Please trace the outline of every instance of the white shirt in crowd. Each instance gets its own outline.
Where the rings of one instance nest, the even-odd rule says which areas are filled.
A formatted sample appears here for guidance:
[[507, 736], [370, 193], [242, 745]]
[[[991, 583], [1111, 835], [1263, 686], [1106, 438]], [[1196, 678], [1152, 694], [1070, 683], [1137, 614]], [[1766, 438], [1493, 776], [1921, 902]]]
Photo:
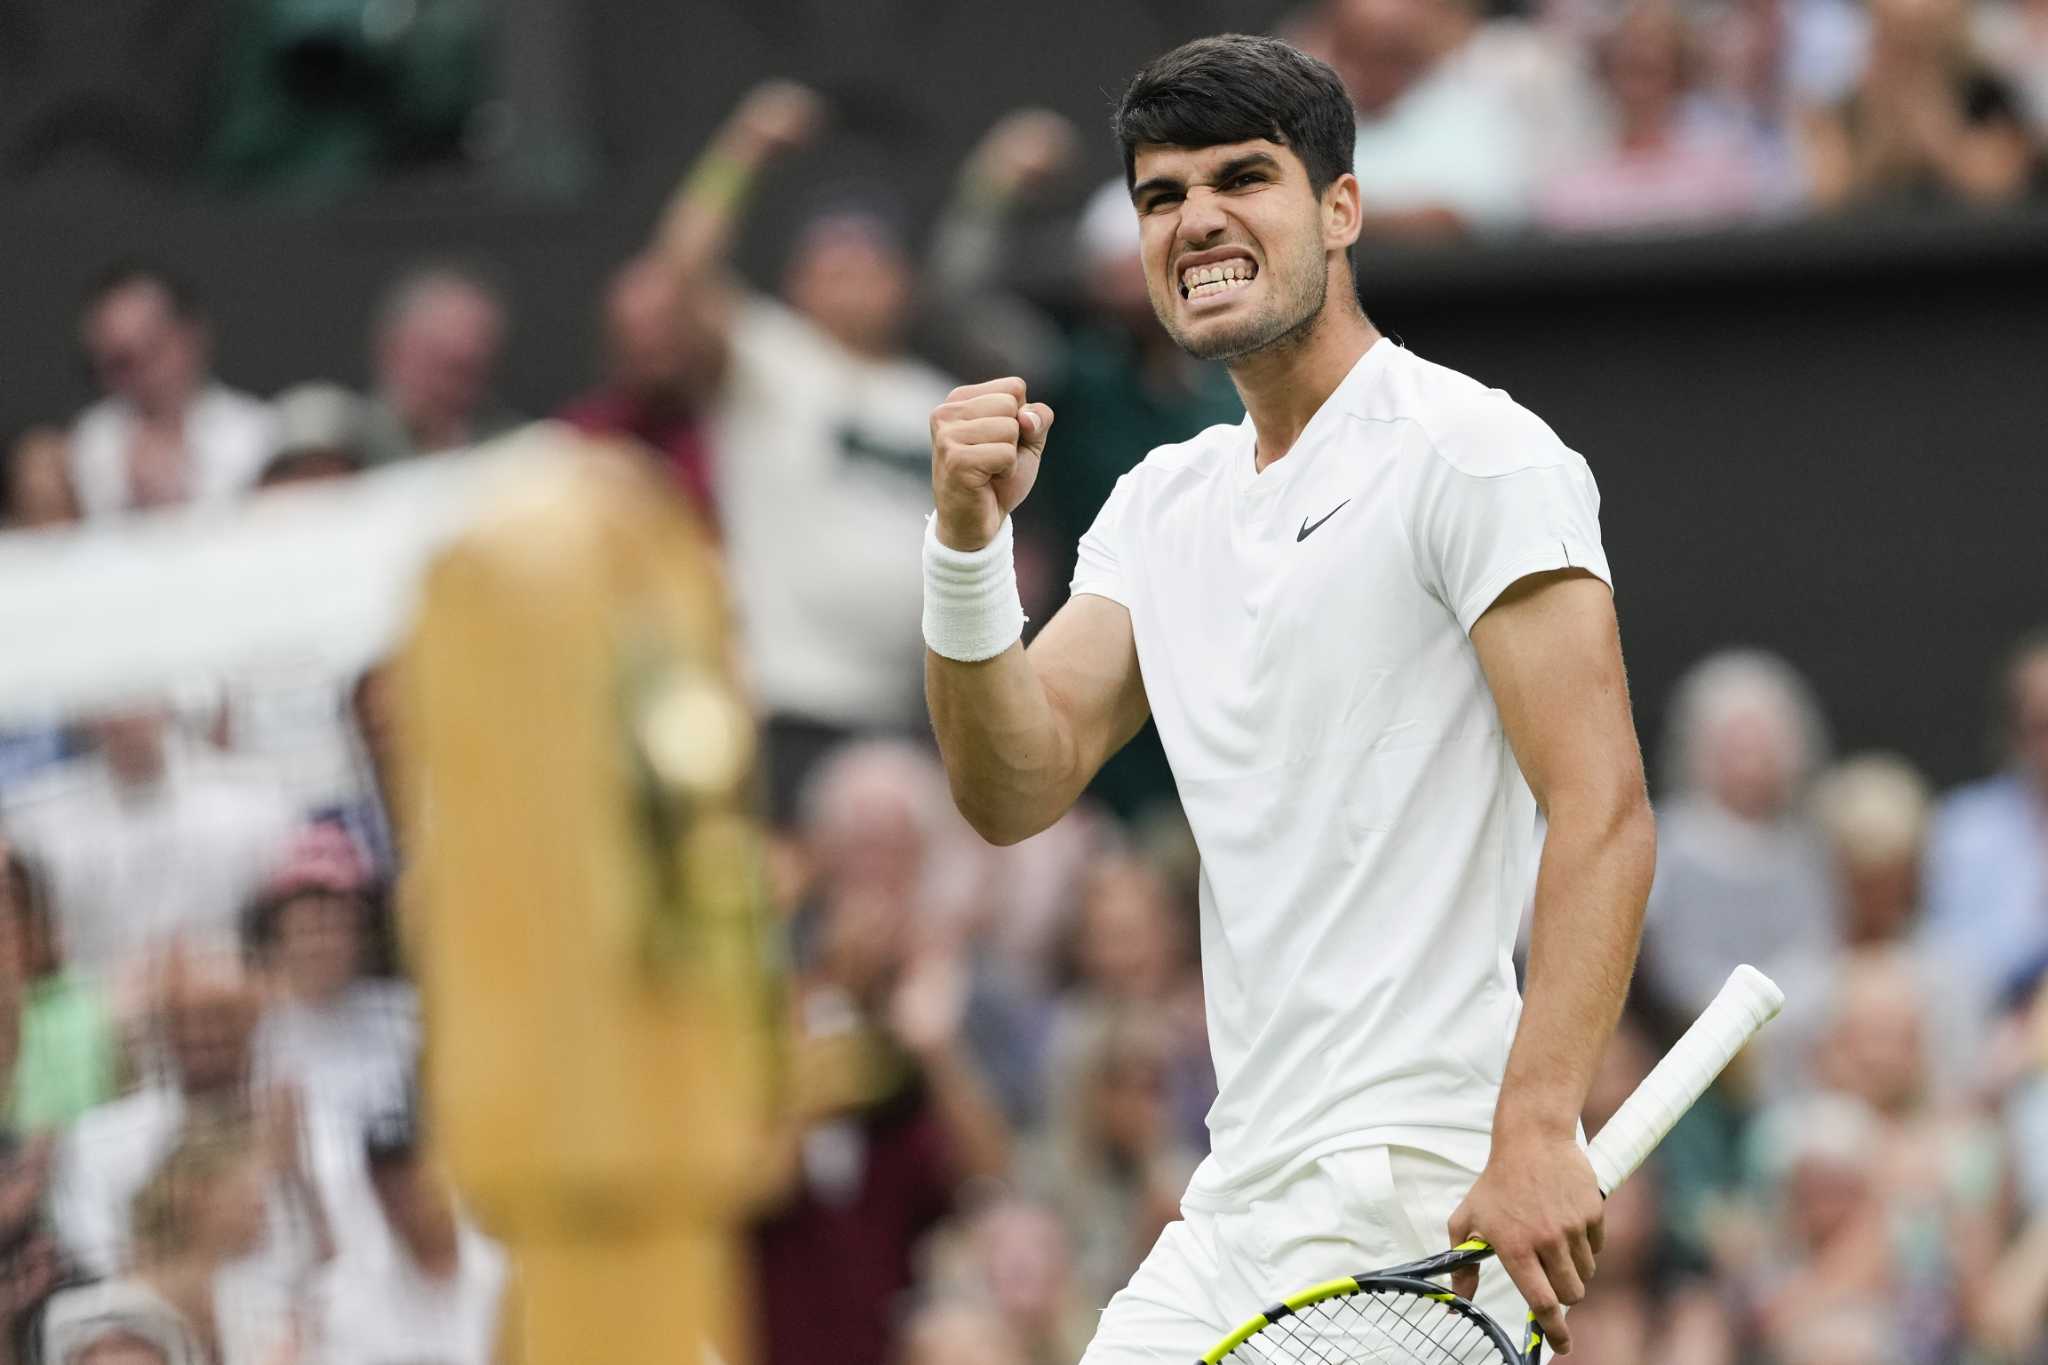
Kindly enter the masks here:
[[[185, 413], [184, 441], [188, 462], [187, 502], [215, 506], [229, 501], [251, 487], [272, 454], [275, 441], [274, 414], [268, 403], [215, 382], [200, 393]], [[88, 519], [117, 515], [133, 508], [128, 458], [139, 428], [134, 408], [124, 400], [109, 397], [90, 406], [77, 418], [72, 435], [72, 476], [81, 509]]]
[[293, 825], [293, 812], [273, 785], [172, 736], [166, 739], [164, 772], [155, 782], [138, 786], [120, 782], [98, 755], [42, 772], [8, 794], [4, 815], [9, 835], [44, 863], [68, 961], [83, 971], [108, 976], [177, 939], [198, 948], [239, 955], [239, 915], [276, 864]]
[[1468, 632], [1506, 587], [1532, 573], [1571, 567], [1608, 579], [1590, 470], [1544, 423], [1507, 397], [1382, 339], [1371, 346], [1279, 462], [1255, 472], [1256, 433], [1248, 419], [1157, 450], [1122, 478], [1081, 544], [1073, 591], [1114, 599], [1130, 611], [1145, 689], [1201, 856], [1200, 929], [1208, 1024], [1220, 1093], [1208, 1117], [1214, 1147], [1187, 1193], [1189, 1203], [1222, 1207], [1332, 1151], [1381, 1143], [1415, 1146], [1479, 1169], [1520, 1005], [1510, 953], [1538, 854], [1535, 803], [1510, 750]]
[[921, 534], [931, 504], [929, 416], [953, 385], [937, 371], [908, 357], [877, 360], [855, 355], [807, 320], [772, 300], [754, 297], [744, 305], [732, 331], [732, 371], [716, 417], [717, 485], [731, 581], [756, 689], [769, 712], [848, 726], [901, 726], [921, 719]]
[[314, 1282], [312, 1315], [318, 1343], [308, 1365], [492, 1365], [508, 1265], [504, 1252], [494, 1243], [465, 1223], [459, 1231], [456, 1273], [444, 1280], [426, 1275], [402, 1248], [392, 1244], [384, 1254], [341, 1257]]
[[1521, 122], [1510, 99], [1476, 68], [1450, 60], [1439, 65], [1375, 117], [1360, 117], [1354, 151], [1355, 171], [1362, 185], [1371, 186], [1370, 207], [1383, 211], [1445, 207], [1482, 232], [1512, 228], [1526, 219], [1531, 188], [1530, 129]]

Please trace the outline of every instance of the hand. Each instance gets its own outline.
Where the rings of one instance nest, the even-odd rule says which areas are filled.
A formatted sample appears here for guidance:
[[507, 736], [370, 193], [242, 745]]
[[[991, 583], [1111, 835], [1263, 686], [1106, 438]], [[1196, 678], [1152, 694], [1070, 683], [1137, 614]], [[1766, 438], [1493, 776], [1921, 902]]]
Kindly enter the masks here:
[[906, 1050], [922, 1059], [942, 1051], [953, 1043], [964, 1020], [969, 990], [968, 971], [956, 955], [944, 952], [926, 952], [911, 960], [898, 983], [889, 1004], [889, 1030]]
[[[1487, 1167], [1447, 1224], [1453, 1246], [1475, 1236], [1486, 1239], [1534, 1314], [1548, 1345], [1560, 1356], [1571, 1351], [1565, 1309], [1582, 1301], [1603, 1239], [1603, 1203], [1592, 1168], [1571, 1134], [1516, 1138], [1497, 1132]], [[1451, 1282], [1454, 1291], [1468, 1298], [1477, 1290], [1478, 1269], [1459, 1270]]]
[[823, 100], [806, 86], [788, 80], [771, 80], [757, 85], [744, 98], [731, 117], [728, 128], [734, 150], [747, 161], [760, 162], [801, 147], [813, 137], [824, 120], [825, 108]]
[[1024, 498], [1034, 484], [1054, 413], [1044, 403], [1027, 403], [1025, 381], [1012, 377], [954, 389], [932, 415], [933, 479], [939, 541], [955, 550], [972, 551], [986, 547], [995, 537], [1003, 520]]
[[1078, 134], [1069, 120], [1053, 111], [1038, 109], [1020, 109], [1005, 116], [992, 127], [969, 158], [970, 174], [982, 185], [1005, 200], [1050, 181], [1072, 162], [1078, 147]]

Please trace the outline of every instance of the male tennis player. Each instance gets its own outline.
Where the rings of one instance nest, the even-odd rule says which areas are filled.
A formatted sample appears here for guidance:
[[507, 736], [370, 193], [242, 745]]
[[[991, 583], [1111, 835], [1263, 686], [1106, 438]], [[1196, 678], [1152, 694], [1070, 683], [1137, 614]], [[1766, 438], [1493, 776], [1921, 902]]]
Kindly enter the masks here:
[[[1597, 490], [1583, 460], [1509, 397], [1400, 349], [1360, 312], [1349, 255], [1362, 221], [1350, 104], [1330, 68], [1273, 39], [1226, 35], [1185, 44], [1139, 72], [1116, 114], [1155, 312], [1185, 350], [1227, 363], [1249, 416], [1152, 452], [1119, 482], [1081, 546], [1072, 599], [1024, 651], [1008, 516], [1037, 480], [1054, 414], [1013, 378], [957, 389], [932, 417], [936, 509], [925, 542], [929, 704], [959, 807], [986, 838], [1012, 843], [1053, 823], [1149, 714], [1156, 720], [1201, 854], [1201, 949], [1219, 1096], [1208, 1118], [1214, 1149], [1187, 1189], [1182, 1213], [1105, 1313], [1085, 1365], [1191, 1360], [1277, 1294], [1328, 1277], [1406, 1261], [1477, 1233], [1498, 1247], [1501, 1267], [1475, 1288], [1482, 1306], [1512, 1327], [1526, 1298], [1556, 1351], [1570, 1349], [1563, 1308], [1581, 1298], [1600, 1242], [1601, 1202], [1575, 1123], [1631, 972], [1655, 846], [1597, 520]], [[1526, 1005], [1518, 997], [1509, 955], [1535, 864], [1536, 902]], [[1536, 811], [1549, 819], [1537, 866]]]

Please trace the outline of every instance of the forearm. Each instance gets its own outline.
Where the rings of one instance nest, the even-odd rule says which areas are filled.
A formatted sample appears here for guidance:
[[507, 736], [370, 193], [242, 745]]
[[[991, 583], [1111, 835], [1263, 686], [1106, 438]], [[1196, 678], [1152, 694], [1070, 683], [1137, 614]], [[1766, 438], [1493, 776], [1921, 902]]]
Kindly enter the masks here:
[[1591, 812], [1553, 808], [1539, 870], [1523, 1012], [1512, 1049], [1496, 1115], [1496, 1132], [1570, 1133], [1578, 1119], [1598, 1061], [1618, 1018], [1633, 969], [1655, 855], [1654, 821], [1646, 798], [1638, 792]]
[[954, 1155], [955, 1173], [963, 1180], [980, 1178], [999, 1179], [1008, 1174], [1012, 1141], [1007, 1122], [980, 1073], [954, 1042], [923, 1055], [921, 1061], [934, 1110]]
[[685, 280], [701, 280], [723, 270], [738, 224], [745, 212], [761, 166], [761, 158], [734, 129], [726, 129], [707, 147], [669, 196], [655, 233], [654, 247], [671, 269]]
[[1012, 844], [1051, 825], [1072, 803], [1079, 791], [1072, 738], [1066, 734], [1046, 686], [1020, 643], [993, 658], [967, 664], [926, 651], [926, 687], [928, 706], [957, 807], [978, 833], [994, 844]]

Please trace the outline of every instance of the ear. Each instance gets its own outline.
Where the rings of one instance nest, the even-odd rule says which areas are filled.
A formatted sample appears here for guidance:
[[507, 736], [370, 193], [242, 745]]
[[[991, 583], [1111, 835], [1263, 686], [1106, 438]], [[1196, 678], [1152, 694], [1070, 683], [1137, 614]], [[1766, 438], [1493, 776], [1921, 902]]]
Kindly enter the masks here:
[[1356, 176], [1348, 172], [1337, 177], [1322, 195], [1322, 206], [1325, 249], [1349, 250], [1360, 235], [1362, 227], [1362, 201], [1360, 185]]

